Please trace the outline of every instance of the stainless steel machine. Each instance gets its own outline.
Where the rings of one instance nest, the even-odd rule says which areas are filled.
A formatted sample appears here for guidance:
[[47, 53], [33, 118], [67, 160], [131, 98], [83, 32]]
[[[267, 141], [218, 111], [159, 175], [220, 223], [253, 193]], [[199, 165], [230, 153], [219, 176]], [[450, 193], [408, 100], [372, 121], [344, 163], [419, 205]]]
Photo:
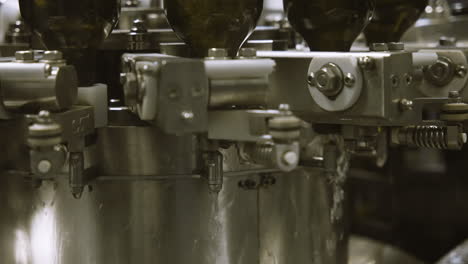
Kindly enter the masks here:
[[[353, 161], [363, 159], [378, 167], [385, 166], [394, 149], [426, 149], [460, 151], [467, 142], [468, 99], [468, 60], [465, 47], [451, 45], [449, 40], [431, 46], [429, 41], [399, 41], [427, 8], [427, 1], [391, 0], [285, 0], [280, 5], [259, 0], [198, 1], [192, 0], [138, 1], [102, 0], [19, 0], [22, 20], [12, 24], [0, 52], [0, 145], [3, 153], [0, 157], [0, 264], [80, 264], [187, 263], [200, 264], [391, 263], [380, 252], [388, 247], [357, 238], [350, 239], [350, 204], [348, 188], [349, 168]], [[351, 51], [351, 46], [362, 32], [368, 38]], [[420, 263], [411, 257], [402, 254], [404, 263]], [[401, 263], [396, 250], [390, 253], [396, 263]]]

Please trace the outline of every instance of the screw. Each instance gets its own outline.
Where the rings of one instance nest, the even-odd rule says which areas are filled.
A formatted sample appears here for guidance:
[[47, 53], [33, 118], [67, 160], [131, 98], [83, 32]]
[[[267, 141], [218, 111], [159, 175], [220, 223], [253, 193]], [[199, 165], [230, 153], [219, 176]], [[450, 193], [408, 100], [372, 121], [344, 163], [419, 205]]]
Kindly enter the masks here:
[[414, 77], [410, 74], [405, 74], [405, 77], [406, 83], [408, 86], [412, 84], [413, 78]]
[[292, 151], [287, 151], [289, 152], [284, 153], [282, 157], [282, 158], [285, 163], [286, 164], [290, 166], [293, 165], [297, 164], [299, 160], [299, 158], [296, 152]]
[[361, 68], [365, 70], [371, 70], [375, 68], [375, 62], [373, 58], [366, 56], [365, 57], [361, 57], [358, 59], [358, 63]]
[[347, 87], [351, 87], [355, 85], [356, 81], [356, 79], [354, 75], [350, 73], [345, 74], [344, 83]]
[[46, 119], [50, 118], [50, 112], [46, 110], [41, 110], [38, 115], [39, 118]]
[[467, 72], [467, 68], [463, 65], [458, 65], [456, 68], [455, 72], [458, 77], [463, 78], [466, 76]]
[[182, 113], [181, 111], [181, 116], [182, 120], [187, 121], [192, 121], [194, 118], [194, 113], [190, 111], [183, 111]]
[[135, 19], [133, 22], [132, 26], [130, 30], [131, 33], [147, 33], [147, 29], [144, 21], [140, 19]]
[[401, 99], [399, 103], [400, 107], [401, 110], [404, 111], [409, 111], [413, 110], [414, 103], [413, 102], [413, 101], [406, 99]]
[[48, 160], [42, 160], [37, 164], [37, 168], [40, 173], [45, 174], [49, 173], [52, 168], [52, 163]]

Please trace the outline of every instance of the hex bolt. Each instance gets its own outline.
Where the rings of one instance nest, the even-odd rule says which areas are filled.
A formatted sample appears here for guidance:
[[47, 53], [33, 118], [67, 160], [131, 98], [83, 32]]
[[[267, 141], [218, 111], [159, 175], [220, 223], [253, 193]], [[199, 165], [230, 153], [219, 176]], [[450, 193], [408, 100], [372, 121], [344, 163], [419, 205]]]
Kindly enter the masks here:
[[424, 75], [426, 80], [432, 84], [440, 87], [448, 85], [452, 81], [454, 76], [457, 75], [456, 68], [453, 62], [450, 58], [446, 57], [439, 57], [436, 63], [426, 67], [424, 71]]
[[315, 80], [317, 89], [323, 94], [328, 97], [333, 97], [338, 95], [342, 90], [344, 82], [344, 77], [340, 67], [333, 63], [329, 63], [324, 65], [321, 69], [315, 72]]
[[409, 111], [413, 110], [414, 105], [413, 101], [406, 99], [401, 99], [399, 103], [399, 104], [401, 111]]
[[349, 87], [353, 87], [355, 85], [356, 81], [356, 79], [354, 75], [350, 73], [348, 73], [345, 75], [344, 82], [345, 86]]
[[41, 160], [37, 165], [37, 169], [40, 173], [45, 174], [49, 173], [51, 171], [52, 167], [52, 163], [48, 160]]
[[61, 51], [53, 50], [48, 50], [50, 51], [45, 51], [43, 55], [42, 60], [49, 61], [55, 61], [62, 60], [63, 58], [63, 53]]
[[404, 43], [400, 42], [389, 42], [391, 43], [387, 43], [388, 49], [390, 51], [403, 51], [405, 50], [405, 46]]
[[290, 166], [297, 164], [299, 160], [299, 158], [296, 152], [292, 151], [287, 151], [289, 152], [284, 153], [282, 157], [283, 162], [287, 165]]
[[241, 58], [255, 58], [257, 55], [257, 50], [254, 48], [241, 48], [239, 51], [238, 57]]
[[15, 56], [16, 61], [25, 62], [30, 62], [34, 61], [34, 52], [31, 50], [26, 50], [24, 51], [16, 51]]
[[370, 51], [378, 52], [387, 51], [389, 50], [389, 48], [387, 44], [385, 43], [372, 43], [369, 48], [370, 48]]
[[221, 48], [211, 48], [208, 50], [208, 54], [207, 59], [227, 59], [228, 55], [228, 53], [227, 49]]
[[455, 72], [457, 77], [464, 78], [466, 76], [467, 72], [467, 68], [463, 65], [458, 65], [456, 68]]
[[373, 58], [366, 56], [365, 57], [361, 57], [358, 59], [358, 63], [361, 68], [368, 71], [374, 69], [375, 67], [375, 62]]

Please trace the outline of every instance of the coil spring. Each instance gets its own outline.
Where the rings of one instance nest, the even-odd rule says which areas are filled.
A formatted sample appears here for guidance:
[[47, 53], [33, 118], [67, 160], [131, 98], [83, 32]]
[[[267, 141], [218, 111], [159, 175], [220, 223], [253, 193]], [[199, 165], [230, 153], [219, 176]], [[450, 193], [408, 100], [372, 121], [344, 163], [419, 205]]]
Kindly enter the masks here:
[[446, 127], [436, 126], [417, 126], [407, 129], [411, 134], [409, 138], [411, 139], [411, 143], [417, 147], [421, 147], [437, 149], [448, 149], [447, 136], [447, 131]]
[[252, 159], [255, 163], [260, 164], [268, 165], [273, 162], [272, 161], [273, 151], [273, 145], [267, 144], [263, 144], [261, 145], [257, 145], [253, 150], [251, 154]]

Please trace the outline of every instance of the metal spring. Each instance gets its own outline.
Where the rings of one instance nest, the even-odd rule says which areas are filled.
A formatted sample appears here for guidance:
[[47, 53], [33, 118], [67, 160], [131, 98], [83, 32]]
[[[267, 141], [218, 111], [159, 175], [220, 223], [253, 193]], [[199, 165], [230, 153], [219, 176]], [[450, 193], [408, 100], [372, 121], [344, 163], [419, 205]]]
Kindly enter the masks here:
[[446, 127], [436, 126], [415, 126], [408, 130], [412, 135], [410, 136], [412, 142], [411, 143], [418, 147], [423, 147], [437, 149], [448, 149], [447, 138], [447, 131]]
[[267, 144], [263, 144], [259, 145], [256, 145], [253, 149], [251, 153], [251, 157], [254, 162], [258, 164], [270, 165], [268, 164], [272, 163], [273, 148], [273, 145]]

